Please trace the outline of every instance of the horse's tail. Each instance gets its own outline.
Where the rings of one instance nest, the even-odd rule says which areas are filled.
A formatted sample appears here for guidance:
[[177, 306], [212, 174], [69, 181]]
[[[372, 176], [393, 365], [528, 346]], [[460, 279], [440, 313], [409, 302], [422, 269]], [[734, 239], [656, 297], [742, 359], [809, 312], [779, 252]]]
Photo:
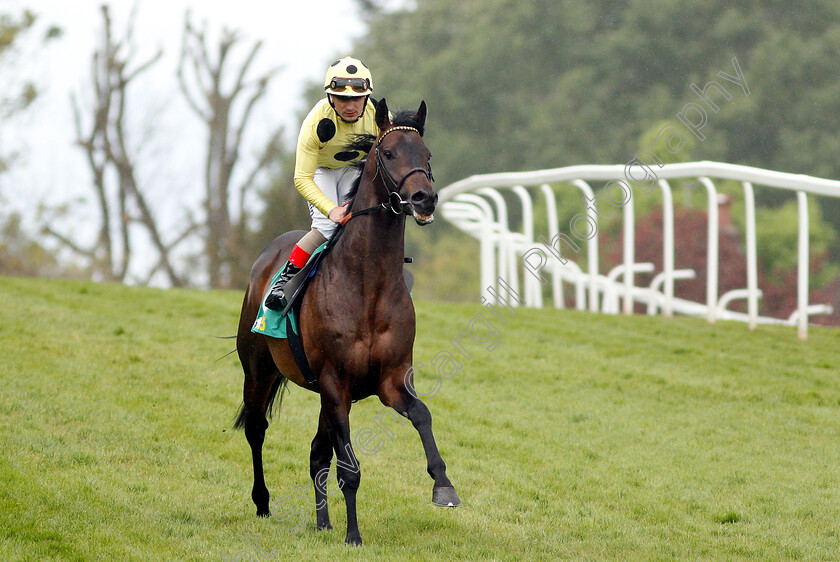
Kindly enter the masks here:
[[[282, 406], [282, 402], [287, 389], [288, 380], [282, 374], [278, 374], [269, 393], [266, 408], [266, 414], [269, 419], [273, 417], [273, 413], [275, 409], [279, 411]], [[249, 412], [243, 403], [240, 407], [234, 425], [234, 429], [244, 429], [248, 418]], [[278, 396], [279, 390], [279, 399], [275, 406], [275, 400]]]

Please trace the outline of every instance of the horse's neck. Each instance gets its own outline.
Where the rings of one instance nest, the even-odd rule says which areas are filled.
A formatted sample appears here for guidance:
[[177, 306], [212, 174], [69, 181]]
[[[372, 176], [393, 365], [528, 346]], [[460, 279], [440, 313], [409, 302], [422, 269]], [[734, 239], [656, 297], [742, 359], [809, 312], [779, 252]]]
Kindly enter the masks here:
[[[351, 219], [347, 225], [341, 241], [341, 254], [345, 259], [341, 259], [345, 267], [363, 271], [365, 276], [401, 277], [404, 258], [404, 243], [405, 215], [398, 215], [386, 209], [377, 209], [371, 213]], [[382, 184], [371, 180], [369, 175], [363, 180], [353, 204], [355, 211], [376, 206], [385, 201], [386, 189]]]

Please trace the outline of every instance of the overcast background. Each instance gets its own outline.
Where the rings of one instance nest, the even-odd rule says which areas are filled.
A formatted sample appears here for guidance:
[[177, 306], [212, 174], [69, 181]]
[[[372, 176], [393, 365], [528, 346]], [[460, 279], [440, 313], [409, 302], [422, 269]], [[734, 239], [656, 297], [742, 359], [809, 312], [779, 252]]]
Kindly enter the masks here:
[[[248, 143], [242, 160], [251, 159], [269, 134], [279, 123], [285, 126], [285, 139], [292, 144], [297, 136], [304, 87], [311, 80], [321, 81], [328, 63], [344, 53], [362, 32], [362, 22], [354, 11], [355, 3], [344, 0], [319, 0], [315, 2], [269, 2], [262, 0], [114, 0], [109, 2], [115, 38], [123, 37], [133, 8], [137, 7], [134, 27], [135, 67], [163, 48], [164, 58], [143, 75], [141, 87], [129, 91], [132, 143], [141, 146], [154, 164], [138, 171], [152, 185], [152, 197], [165, 195], [173, 201], [162, 218], [164, 224], [175, 220], [182, 205], [192, 198], [201, 198], [201, 158], [206, 137], [197, 117], [187, 107], [177, 87], [176, 71], [186, 10], [190, 10], [194, 26], [206, 25], [212, 48], [223, 28], [239, 30], [241, 37], [236, 60], [242, 60], [256, 40], [264, 42], [253, 68], [253, 75], [277, 66], [282, 69], [249, 123]], [[0, 9], [15, 14], [27, 8], [37, 14], [40, 31], [54, 25], [63, 29], [63, 36], [46, 47], [26, 46], [14, 69], [4, 68], [4, 77], [10, 71], [21, 79], [33, 78], [44, 93], [31, 110], [15, 119], [13, 125], [0, 135], [0, 148], [20, 150], [23, 159], [6, 178], [6, 210], [21, 210], [27, 219], [34, 219], [32, 201], [56, 203], [91, 196], [90, 177], [83, 152], [73, 145], [74, 133], [71, 92], [76, 94], [86, 108], [91, 94], [91, 56], [100, 43], [103, 24], [99, 0], [0, 0]], [[89, 217], [92, 223], [97, 209], [92, 207], [76, 222], [81, 229]], [[178, 137], [176, 152], [171, 151], [171, 137]]]

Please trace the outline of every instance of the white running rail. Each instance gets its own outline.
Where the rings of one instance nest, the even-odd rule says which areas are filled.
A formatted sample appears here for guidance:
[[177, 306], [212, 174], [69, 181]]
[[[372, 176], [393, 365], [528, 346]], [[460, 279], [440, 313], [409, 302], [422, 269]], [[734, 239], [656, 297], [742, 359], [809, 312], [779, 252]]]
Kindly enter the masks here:
[[[760, 323], [778, 323], [798, 326], [798, 337], [806, 340], [809, 316], [833, 313], [830, 304], [809, 304], [809, 238], [808, 194], [840, 198], [840, 181], [724, 163], [704, 161], [666, 165], [658, 169], [636, 164], [636, 172], [628, 165], [584, 165], [536, 171], [475, 175], [449, 185], [439, 192], [443, 217], [480, 241], [481, 287], [496, 287], [499, 276], [518, 292], [521, 271], [525, 306], [543, 307], [543, 285], [550, 283], [554, 307], [564, 308], [563, 282], [573, 285], [576, 309], [598, 312], [631, 314], [635, 302], [646, 304], [649, 315], [661, 310], [666, 317], [675, 313], [705, 317], [711, 323], [717, 319], [747, 321], [752, 330]], [[797, 192], [799, 224], [798, 238], [797, 310], [787, 319], [758, 316], [758, 302], [763, 293], [758, 287], [754, 186]], [[674, 270], [674, 227], [672, 191], [667, 179], [694, 178], [706, 189], [708, 217], [706, 303], [698, 303], [674, 297], [674, 281], [694, 277], [694, 270]], [[746, 287], [718, 296], [718, 236], [718, 194], [713, 180], [733, 180], [741, 183], [744, 193], [746, 220]], [[663, 269], [648, 287], [635, 286], [635, 273], [653, 273], [653, 264], [635, 262], [633, 201], [641, 193], [648, 193], [659, 187], [663, 208]], [[613, 209], [621, 208], [624, 238], [622, 264], [605, 274], [598, 272], [598, 216], [591, 181], [604, 183], [615, 192], [620, 188], [625, 196], [617, 201], [606, 190], [598, 195], [609, 198]], [[563, 231], [558, 223], [555, 189], [578, 188], [583, 196], [580, 212]], [[545, 198], [548, 232], [535, 237], [532, 196]], [[505, 189], [513, 193], [521, 206], [522, 231], [512, 230], [508, 219], [508, 204], [502, 194]], [[587, 248], [586, 271], [560, 251], [563, 244], [577, 252], [585, 241]], [[747, 313], [728, 310], [727, 305], [737, 299], [747, 299]], [[639, 170], [645, 174], [643, 181], [637, 178]], [[598, 207], [611, 209], [602, 202]]]

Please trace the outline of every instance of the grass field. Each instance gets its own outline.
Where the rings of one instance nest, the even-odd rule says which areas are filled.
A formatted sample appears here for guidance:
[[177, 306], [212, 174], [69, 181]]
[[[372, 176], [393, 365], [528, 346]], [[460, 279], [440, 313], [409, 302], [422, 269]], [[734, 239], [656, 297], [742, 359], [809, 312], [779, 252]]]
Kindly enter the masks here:
[[[522, 560], [838, 560], [840, 543], [840, 330], [812, 329], [807, 342], [800, 342], [792, 329], [761, 327], [751, 334], [744, 324], [708, 324], [700, 320], [594, 315], [573, 311], [521, 310], [483, 344], [461, 336], [460, 343], [471, 358], [428, 399], [438, 443], [464, 505], [456, 509], [434, 508], [422, 448], [413, 427], [392, 423], [379, 453], [358, 456], [363, 470], [358, 509], [363, 548], [343, 545], [345, 517], [342, 495], [330, 498], [334, 532], [315, 532], [308, 467], [308, 452], [319, 414], [317, 395], [292, 387], [268, 431], [265, 448], [266, 479], [274, 505], [281, 505], [287, 518], [257, 519], [250, 495], [252, 476], [249, 450], [243, 434], [230, 428], [241, 399], [242, 374], [235, 354], [220, 360], [235, 344], [215, 337], [234, 334], [241, 300], [240, 293], [142, 289], [103, 284], [0, 278], [0, 560], [312, 560]], [[440, 351], [458, 352], [451, 342], [484, 307], [419, 302], [415, 360], [429, 365]], [[371, 426], [382, 405], [373, 398], [353, 405], [352, 430]], [[429, 368], [417, 371], [417, 391], [430, 393], [436, 378]]]

